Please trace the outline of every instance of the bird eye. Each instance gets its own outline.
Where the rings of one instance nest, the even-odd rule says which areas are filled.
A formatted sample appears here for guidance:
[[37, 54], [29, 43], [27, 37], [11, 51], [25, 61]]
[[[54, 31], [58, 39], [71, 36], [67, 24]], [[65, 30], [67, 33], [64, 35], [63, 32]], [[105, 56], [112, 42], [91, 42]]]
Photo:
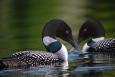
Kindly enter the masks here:
[[86, 28], [82, 31], [86, 32], [88, 30]]
[[67, 34], [69, 34], [69, 31], [67, 30], [64, 32]]

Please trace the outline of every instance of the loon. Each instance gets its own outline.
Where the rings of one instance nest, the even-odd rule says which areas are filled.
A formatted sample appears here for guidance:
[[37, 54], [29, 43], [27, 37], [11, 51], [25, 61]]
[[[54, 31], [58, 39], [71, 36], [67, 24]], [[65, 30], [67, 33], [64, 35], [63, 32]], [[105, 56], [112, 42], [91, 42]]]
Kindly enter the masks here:
[[84, 25], [81, 25], [79, 32], [77, 41], [79, 45], [82, 41], [83, 41], [89, 38], [90, 38], [88, 42], [86, 43], [85, 44], [82, 49], [82, 53], [84, 54], [88, 54], [89, 52], [89, 55], [85, 55], [84, 58], [85, 59], [89, 59], [89, 57], [90, 53], [94, 53], [98, 54], [98, 56], [96, 55], [95, 54], [95, 59], [99, 57], [99, 54], [101, 54], [100, 56], [104, 57], [102, 56], [104, 55], [102, 54], [107, 53], [106, 56], [109, 52], [109, 55], [111, 52], [114, 56], [115, 54], [114, 55], [115, 51], [115, 38], [105, 38], [105, 33], [104, 28], [101, 22], [96, 20], [87, 20], [87, 21], [82, 24]]
[[31, 51], [20, 51], [11, 55], [7, 57], [4, 57], [0, 59], [0, 68], [16, 67], [29, 66], [29, 67], [32, 66], [41, 66], [45, 65], [60, 66], [66, 66], [64, 67], [68, 66], [68, 53], [66, 47], [60, 42], [56, 39], [57, 37], [62, 39], [63, 40], [64, 40], [69, 43], [74, 47], [76, 48], [76, 43], [73, 38], [72, 35], [70, 27], [62, 20], [60, 19], [53, 19], [51, 20], [47, 23], [46, 24], [43, 30], [42, 35], [42, 40], [44, 45], [48, 52]]

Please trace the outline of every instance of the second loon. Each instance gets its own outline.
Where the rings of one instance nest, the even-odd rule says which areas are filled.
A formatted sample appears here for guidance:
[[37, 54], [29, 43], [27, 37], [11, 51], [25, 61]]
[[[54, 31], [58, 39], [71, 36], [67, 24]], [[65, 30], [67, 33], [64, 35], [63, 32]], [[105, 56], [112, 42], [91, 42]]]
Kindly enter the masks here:
[[58, 37], [64, 40], [69, 43], [74, 47], [76, 47], [75, 41], [73, 39], [70, 27], [62, 20], [58, 19], [54, 19], [50, 21], [45, 25], [42, 35], [43, 43], [45, 47], [48, 51], [48, 52], [31, 51], [23, 51], [15, 53], [10, 56], [6, 57], [0, 59], [0, 68], [16, 67], [27, 66], [39, 66], [48, 65], [59, 66], [63, 66], [67, 67], [68, 65], [68, 53], [66, 47], [60, 42], [55, 38]]
[[[113, 57], [113, 54], [115, 57], [115, 54], [114, 55], [113, 52], [114, 54], [115, 52], [115, 38], [105, 38], [105, 33], [104, 28], [100, 21], [92, 20], [87, 20], [81, 27], [79, 31], [78, 38], [78, 44], [85, 40], [89, 38], [92, 38], [86, 43], [85, 44], [82, 49], [82, 53], [84, 54], [88, 54], [90, 51], [90, 53], [94, 52], [95, 53], [101, 54], [108, 53], [106, 55], [109, 53], [112, 53], [112, 54]], [[84, 59], [88, 59], [89, 57], [89, 55], [85, 55], [84, 58]], [[96, 56], [96, 58], [97, 58], [101, 56], [102, 57], [105, 55], [100, 55], [100, 56]], [[106, 58], [107, 56], [104, 57]]]

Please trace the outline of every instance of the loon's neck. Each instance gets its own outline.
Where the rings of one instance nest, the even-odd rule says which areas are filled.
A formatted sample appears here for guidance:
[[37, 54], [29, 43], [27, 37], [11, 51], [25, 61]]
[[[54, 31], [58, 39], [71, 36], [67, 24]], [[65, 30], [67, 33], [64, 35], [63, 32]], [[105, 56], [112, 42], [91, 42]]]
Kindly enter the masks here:
[[103, 38], [105, 37], [99, 37], [97, 38], [93, 38], [92, 41], [97, 42], [105, 39]]
[[49, 36], [45, 36], [44, 38], [43, 36], [43, 42], [45, 46], [47, 46], [54, 42], [58, 41], [57, 40]]
[[56, 53], [60, 59], [64, 60], [63, 66], [68, 66], [68, 54], [67, 49], [62, 43], [62, 45], [61, 49], [57, 52]]
[[[55, 48], [59, 48], [58, 51], [52, 52], [52, 51], [48, 51], [57, 54], [60, 59], [64, 60], [65, 65], [67, 65], [68, 66], [68, 52], [67, 52], [67, 48], [61, 43], [57, 40], [56, 39], [49, 36], [45, 36], [45, 37], [43, 37], [43, 42], [45, 46], [50, 48], [51, 45], [51, 49], [50, 50], [53, 49], [55, 50]], [[56, 42], [60, 43], [60, 44], [56, 44]], [[54, 45], [52, 47], [51, 44], [53, 44], [54, 43]], [[55, 46], [55, 45], [58, 45], [58, 46]], [[59, 48], [59, 46], [61, 47]], [[60, 45], [61, 45], [61, 46]]]
[[99, 38], [94, 38], [89, 42], [90, 44], [86, 43], [85, 44], [82, 49], [83, 54], [84, 53], [87, 53], [87, 51], [90, 47], [91, 44], [102, 40], [104, 40], [104, 37], [97, 37]]

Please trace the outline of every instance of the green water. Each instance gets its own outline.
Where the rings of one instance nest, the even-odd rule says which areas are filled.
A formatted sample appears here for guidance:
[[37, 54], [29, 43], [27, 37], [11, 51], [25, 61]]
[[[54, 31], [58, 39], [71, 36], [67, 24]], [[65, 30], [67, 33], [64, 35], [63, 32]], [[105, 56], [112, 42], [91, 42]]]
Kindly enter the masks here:
[[[113, 0], [105, 0], [107, 1], [101, 0], [102, 1], [92, 0], [71, 0], [65, 1], [67, 0], [52, 0], [48, 1], [44, 0], [6, 0], [0, 0], [0, 56], [5, 56], [14, 52], [21, 49], [30, 49], [41, 50], [45, 50], [42, 43], [41, 36], [42, 30], [45, 23], [54, 18], [57, 18], [62, 19], [68, 24], [69, 24], [72, 29], [74, 37], [76, 38], [77, 36], [78, 30], [80, 26], [86, 19], [91, 18], [97, 19], [101, 20], [104, 25], [106, 32], [107, 37], [115, 37], [115, 33], [114, 35], [115, 29], [114, 23], [115, 19], [115, 9], [114, 11], [115, 4], [114, 6], [115, 1]], [[67, 42], [66, 44], [65, 42], [66, 46], [68, 46]], [[70, 49], [69, 47], [68, 49]]]
[[[48, 1], [44, 0], [8, 0], [1, 0], [0, 3], [0, 39], [0, 56], [5, 56], [14, 52], [21, 49], [30, 49], [45, 50], [42, 43], [41, 36], [42, 30], [46, 22], [47, 22], [52, 19], [57, 18], [62, 19], [70, 25], [73, 30], [74, 36], [76, 33], [78, 28], [77, 27], [84, 17], [80, 17], [84, 14], [85, 9], [81, 9], [82, 6], [86, 4], [87, 3], [82, 0], [77, 3], [76, 0], [67, 1], [65, 0], [57, 1], [59, 0], [52, 0]], [[84, 13], [83, 14], [80, 15], [80, 13]], [[77, 6], [79, 7], [76, 7]]]
[[[54, 18], [57, 18], [62, 19], [68, 24], [69, 24], [72, 29], [72, 31], [75, 39], [77, 36], [78, 30], [80, 26], [86, 19], [91, 18], [97, 19], [101, 20], [104, 25], [106, 33], [106, 37], [115, 37], [115, 9], [114, 11], [115, 5], [115, 0], [48, 0], [50, 1], [44, 0], [0, 0], [0, 57], [6, 56], [15, 52], [18, 50], [32, 49], [35, 50], [45, 50], [45, 49], [42, 42], [41, 36], [42, 30], [45, 24], [45, 23]], [[105, 72], [98, 77], [111, 77], [115, 76], [114, 71], [110, 71], [108, 75], [108, 70], [106, 74]], [[71, 47], [68, 43], [64, 42], [68, 49], [72, 48]], [[87, 75], [76, 75], [76, 77], [80, 77], [81, 76], [86, 77], [84, 76], [90, 77], [89, 74]], [[38, 76], [33, 76], [36, 77]]]

